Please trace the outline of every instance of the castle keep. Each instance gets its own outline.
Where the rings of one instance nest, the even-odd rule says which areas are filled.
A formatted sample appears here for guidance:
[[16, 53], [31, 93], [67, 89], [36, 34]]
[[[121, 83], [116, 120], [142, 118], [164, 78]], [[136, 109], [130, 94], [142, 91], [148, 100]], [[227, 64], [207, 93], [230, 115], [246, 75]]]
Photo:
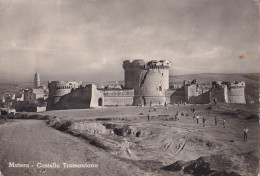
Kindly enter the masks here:
[[198, 80], [188, 81], [185, 80], [181, 83], [174, 84], [169, 87], [169, 68], [171, 67], [171, 63], [166, 60], [153, 60], [146, 62], [143, 60], [125, 60], [123, 63], [123, 67], [125, 71], [125, 86], [117, 84], [113, 85], [98, 85], [94, 84], [84, 85], [80, 82], [48, 81], [49, 95], [47, 106], [47, 110], [64, 109], [80, 109], [101, 106], [117, 106], [142, 105], [146, 106], [182, 103], [195, 104], [205, 104], [214, 102], [237, 103], [245, 104], [245, 82], [222, 82], [214, 81], [209, 84], [201, 84]]
[[169, 69], [171, 65], [170, 61], [162, 60], [158, 61], [154, 60], [147, 62], [147, 63], [142, 60], [135, 60], [133, 61], [127, 60], [123, 62], [123, 67], [125, 71], [125, 88], [134, 89], [134, 94], [133, 105], [137, 105], [162, 104], [170, 100], [166, 100], [166, 92], [169, 88]]

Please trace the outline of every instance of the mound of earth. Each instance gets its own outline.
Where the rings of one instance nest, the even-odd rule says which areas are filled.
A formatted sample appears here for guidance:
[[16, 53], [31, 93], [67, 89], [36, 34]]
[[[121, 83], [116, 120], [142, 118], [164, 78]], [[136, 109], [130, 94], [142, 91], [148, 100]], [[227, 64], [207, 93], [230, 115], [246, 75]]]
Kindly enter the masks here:
[[113, 130], [113, 133], [119, 136], [123, 136], [124, 137], [128, 135], [135, 135], [136, 137], [140, 137], [142, 134], [141, 130], [139, 130], [132, 126], [126, 125], [122, 125], [124, 126], [120, 125], [111, 123], [104, 123], [103, 125], [108, 129]]
[[97, 134], [106, 134], [107, 132], [107, 130], [105, 126], [100, 123], [94, 122], [86, 122], [82, 121], [84, 122], [76, 122], [72, 123], [70, 127], [68, 128], [71, 130], [76, 130], [84, 133]]
[[233, 171], [226, 171], [228, 170], [232, 167], [231, 164], [230, 160], [227, 158], [225, 158], [220, 155], [212, 155], [214, 156], [205, 157], [201, 157], [195, 160], [190, 161], [186, 162], [182, 161], [178, 161], [172, 164], [162, 168], [164, 170], [176, 172], [178, 172], [186, 174], [190, 174], [196, 176], [203, 176], [201, 175], [208, 176], [239, 176], [241, 175]]
[[55, 126], [53, 125], [60, 123], [61, 125], [61, 121], [59, 117], [53, 117], [49, 118], [49, 120], [47, 122], [47, 124], [53, 127]]

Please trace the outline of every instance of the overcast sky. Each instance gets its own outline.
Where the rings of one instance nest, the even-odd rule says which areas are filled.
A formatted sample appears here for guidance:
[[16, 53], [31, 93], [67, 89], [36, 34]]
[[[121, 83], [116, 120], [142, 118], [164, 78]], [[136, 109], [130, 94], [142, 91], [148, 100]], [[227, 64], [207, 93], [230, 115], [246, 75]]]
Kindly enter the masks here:
[[41, 79], [45, 81], [52, 80], [75, 80], [90, 81], [123, 80], [124, 74], [122, 63], [124, 59], [143, 59], [147, 60], [158, 59], [166, 59], [172, 61], [171, 75], [179, 74], [204, 73], [238, 73], [259, 72], [259, 60], [258, 7], [255, 0], [0, 0], [0, 80], [31, 81], [36, 68], [36, 57], [38, 61], [37, 67], [41, 75]]

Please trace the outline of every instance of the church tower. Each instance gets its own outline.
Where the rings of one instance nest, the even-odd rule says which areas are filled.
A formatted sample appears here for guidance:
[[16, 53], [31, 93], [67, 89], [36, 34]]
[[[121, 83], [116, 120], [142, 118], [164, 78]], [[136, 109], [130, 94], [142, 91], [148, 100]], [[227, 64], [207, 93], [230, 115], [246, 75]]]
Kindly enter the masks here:
[[36, 73], [34, 75], [34, 88], [39, 88], [40, 84], [40, 76], [38, 72], [38, 70], [36, 70]]

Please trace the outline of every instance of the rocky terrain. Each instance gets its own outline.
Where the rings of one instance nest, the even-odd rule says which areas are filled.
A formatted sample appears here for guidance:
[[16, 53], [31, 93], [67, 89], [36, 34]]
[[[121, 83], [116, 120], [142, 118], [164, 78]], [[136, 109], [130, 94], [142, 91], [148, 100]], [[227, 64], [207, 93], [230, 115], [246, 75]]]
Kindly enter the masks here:
[[[210, 105], [188, 105], [184, 106], [170, 105], [167, 110], [162, 106], [157, 106], [155, 112], [153, 106], [150, 111], [150, 122], [147, 117], [149, 113], [149, 107], [107, 107], [96, 109], [68, 110], [51, 111], [35, 114], [18, 114], [8, 118], [19, 119], [28, 119], [26, 120], [12, 120], [0, 127], [0, 130], [7, 132], [19, 130], [19, 141], [6, 144], [7, 139], [3, 140], [3, 135], [0, 135], [0, 142], [8, 148], [16, 148], [17, 152], [14, 153], [9, 150], [1, 150], [1, 163], [11, 158], [16, 159], [20, 162], [38, 162], [42, 157], [31, 158], [33, 152], [37, 153], [34, 148], [39, 148], [44, 149], [46, 155], [44, 159], [46, 162], [56, 160], [63, 163], [68, 157], [73, 161], [78, 161], [79, 154], [80, 150], [78, 145], [84, 146], [86, 151], [91, 150], [94, 154], [98, 155], [96, 159], [87, 155], [79, 156], [91, 162], [112, 160], [117, 167], [113, 168], [108, 168], [100, 163], [101, 167], [98, 170], [100, 175], [108, 175], [108, 170], [111, 175], [193, 175], [197, 176], [204, 175], [214, 176], [217, 175], [244, 176], [257, 175], [259, 165], [258, 162], [258, 145], [259, 140], [258, 105], [245, 105], [223, 104], [218, 103], [216, 106]], [[6, 165], [1, 165], [0, 169], [4, 175], [11, 175], [16, 173], [19, 169], [7, 168]], [[249, 129], [248, 141], [243, 141], [243, 129], [246, 125]], [[32, 151], [21, 149], [17, 145], [25, 145], [23, 141], [30, 143]], [[200, 117], [198, 125], [193, 118], [193, 113], [190, 108], [195, 108], [195, 113]], [[72, 175], [80, 175], [81, 169], [67, 170]], [[63, 136], [65, 135], [69, 144], [65, 144], [61, 138], [57, 141], [59, 135]], [[54, 173], [52, 169], [46, 169], [45, 175], [50, 175]], [[202, 117], [206, 117], [206, 123], [204, 128], [202, 122]], [[178, 111], [180, 115], [178, 120], [173, 119]], [[56, 169], [55, 173], [64, 173], [64, 170]], [[62, 154], [58, 152], [64, 151], [64, 145], [71, 146], [65, 150]], [[218, 116], [218, 124], [215, 126], [215, 116]], [[13, 141], [17, 141], [16, 135], [6, 137], [13, 137]], [[88, 175], [95, 175], [98, 171], [93, 171]], [[227, 121], [224, 129], [223, 125], [223, 119]], [[73, 144], [75, 140], [79, 140], [81, 142]], [[25, 168], [25, 172], [29, 175], [35, 175], [35, 173], [28, 174]], [[13, 126], [15, 128], [8, 127], [8, 125]], [[29, 119], [39, 119], [37, 120], [27, 120]], [[18, 150], [23, 150], [20, 154]]]

